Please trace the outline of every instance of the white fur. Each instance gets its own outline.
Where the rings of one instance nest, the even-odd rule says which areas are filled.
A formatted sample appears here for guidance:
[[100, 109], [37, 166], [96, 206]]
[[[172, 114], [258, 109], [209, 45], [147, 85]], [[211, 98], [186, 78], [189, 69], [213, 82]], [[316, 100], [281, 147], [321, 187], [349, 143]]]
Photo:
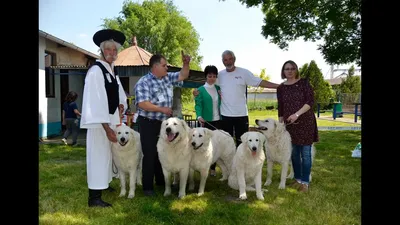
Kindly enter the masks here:
[[[272, 183], [273, 165], [275, 163], [281, 164], [281, 174], [280, 183], [278, 187], [280, 189], [285, 189], [286, 178], [292, 179], [294, 176], [293, 167], [291, 161], [292, 148], [291, 137], [289, 133], [286, 129], [285, 124], [271, 118], [268, 118], [264, 120], [257, 120], [255, 121], [258, 126], [259, 131], [263, 133], [267, 140], [266, 150], [267, 168], [267, 176], [266, 181], [264, 184], [266, 187]], [[315, 152], [315, 148], [313, 144], [312, 149], [312, 161], [314, 158]], [[290, 173], [287, 177], [287, 172], [290, 167]], [[311, 173], [310, 175], [310, 182], [311, 180]]]
[[192, 158], [190, 165], [189, 182], [189, 190], [194, 190], [194, 171], [199, 171], [201, 176], [198, 194], [198, 196], [204, 195], [204, 190], [206, 181], [211, 164], [217, 162], [218, 166], [221, 168], [223, 176], [220, 180], [227, 180], [229, 175], [232, 163], [236, 148], [233, 138], [228, 133], [221, 130], [215, 130], [213, 131], [207, 128], [200, 127], [192, 129], [190, 136], [190, 142], [191, 148], [193, 153]]
[[[164, 176], [165, 182], [165, 189], [164, 196], [167, 196], [171, 194], [171, 174], [179, 173], [179, 193], [178, 197], [183, 198], [186, 194], [186, 188], [187, 180], [189, 172], [189, 164], [191, 160], [192, 152], [189, 145], [189, 135], [190, 129], [185, 121], [175, 117], [172, 117], [168, 119], [163, 121], [161, 126], [159, 139], [157, 143], [157, 149], [159, 158], [162, 168]], [[177, 137], [172, 140], [171, 137]]]
[[129, 173], [129, 191], [128, 198], [132, 198], [135, 196], [135, 192], [136, 184], [142, 185], [142, 159], [143, 157], [140, 139], [140, 134], [124, 124], [120, 126], [116, 127], [115, 131], [117, 139], [117, 142], [111, 144], [111, 148], [114, 162], [119, 174], [121, 189], [119, 197], [125, 196], [126, 192], [126, 173]]
[[[264, 143], [266, 140], [264, 135], [258, 132], [249, 131], [243, 134], [241, 138], [242, 143], [238, 147], [236, 153], [233, 160], [232, 169], [228, 179], [228, 185], [232, 188], [239, 191], [239, 198], [243, 200], [247, 199], [246, 191], [256, 191], [256, 195], [259, 200], [264, 200], [263, 191], [261, 188], [262, 170], [263, 164], [265, 160], [265, 154], [263, 148]], [[255, 184], [255, 188], [251, 186]]]

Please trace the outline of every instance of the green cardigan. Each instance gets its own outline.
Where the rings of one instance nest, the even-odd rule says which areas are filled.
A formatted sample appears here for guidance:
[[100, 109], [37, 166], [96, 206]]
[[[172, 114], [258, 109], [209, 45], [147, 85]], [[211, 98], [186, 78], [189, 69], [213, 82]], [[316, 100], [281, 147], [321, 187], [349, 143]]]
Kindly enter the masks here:
[[[199, 93], [196, 97], [195, 100], [195, 104], [196, 118], [200, 117], [200, 116], [206, 121], [212, 121], [213, 119], [213, 105], [212, 98], [204, 86], [202, 86], [198, 88]], [[221, 98], [219, 94], [218, 95], [218, 112], [220, 107], [221, 102]], [[220, 89], [219, 85], [215, 85], [216, 90], [217, 88], [217, 94]]]

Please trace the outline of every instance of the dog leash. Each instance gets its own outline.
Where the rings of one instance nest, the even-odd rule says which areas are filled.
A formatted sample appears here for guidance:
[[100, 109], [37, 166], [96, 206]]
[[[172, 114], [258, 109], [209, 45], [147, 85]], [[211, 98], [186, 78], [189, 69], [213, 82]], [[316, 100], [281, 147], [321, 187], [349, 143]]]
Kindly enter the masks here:
[[226, 133], [221, 131], [221, 129], [216, 128], [216, 127], [209, 123], [210, 122], [205, 121], [205, 123], [206, 123], [216, 130], [217, 130], [225, 135], [229, 136], [230, 138], [231, 136], [227, 134]]
[[[114, 159], [112, 159], [112, 169], [113, 173], [118, 174], [118, 169], [116, 165], [115, 164]], [[118, 127], [122, 125], [122, 116], [123, 118], [122, 113], [123, 112], [119, 111], [120, 119], [120, 123], [115, 126]], [[115, 172], [114, 168], [115, 166], [116, 170]]]

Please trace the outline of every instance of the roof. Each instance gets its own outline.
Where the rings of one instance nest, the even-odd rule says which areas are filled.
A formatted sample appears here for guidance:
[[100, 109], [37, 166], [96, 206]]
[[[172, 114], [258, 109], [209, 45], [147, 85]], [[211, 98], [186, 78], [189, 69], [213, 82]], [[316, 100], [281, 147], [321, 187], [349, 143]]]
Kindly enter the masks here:
[[136, 37], [133, 37], [132, 46], [123, 50], [119, 53], [118, 52], [118, 57], [114, 64], [117, 66], [136, 66], [149, 65], [149, 62], [152, 55], [151, 53], [138, 46], [137, 47]]
[[78, 51], [84, 54], [93, 58], [98, 59], [100, 58], [99, 55], [97, 55], [93, 53], [79, 47], [69, 42], [67, 42], [50, 34], [43, 31], [39, 29], [39, 36], [43, 37], [52, 41]]
[[327, 79], [324, 81], [326, 81], [331, 85], [338, 85], [342, 83], [342, 78], [338, 77], [340, 78]]

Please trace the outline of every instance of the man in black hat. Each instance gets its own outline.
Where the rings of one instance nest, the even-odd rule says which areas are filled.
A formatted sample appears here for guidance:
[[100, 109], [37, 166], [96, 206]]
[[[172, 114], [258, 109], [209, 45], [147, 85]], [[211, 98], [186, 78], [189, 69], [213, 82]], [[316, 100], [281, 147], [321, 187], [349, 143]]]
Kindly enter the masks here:
[[112, 180], [112, 163], [111, 142], [117, 142], [117, 138], [113, 129], [121, 122], [121, 115], [127, 107], [126, 102], [127, 98], [119, 78], [114, 69], [114, 62], [117, 58], [118, 49], [121, 47], [125, 40], [124, 34], [118, 31], [109, 29], [97, 31], [93, 37], [94, 43], [100, 47], [101, 57], [88, 71], [86, 76], [83, 97], [81, 123], [81, 128], [87, 128], [86, 152], [87, 164], [87, 179], [89, 191], [88, 206], [109, 207], [113, 205], [102, 200], [102, 190], [109, 189], [109, 184]]

